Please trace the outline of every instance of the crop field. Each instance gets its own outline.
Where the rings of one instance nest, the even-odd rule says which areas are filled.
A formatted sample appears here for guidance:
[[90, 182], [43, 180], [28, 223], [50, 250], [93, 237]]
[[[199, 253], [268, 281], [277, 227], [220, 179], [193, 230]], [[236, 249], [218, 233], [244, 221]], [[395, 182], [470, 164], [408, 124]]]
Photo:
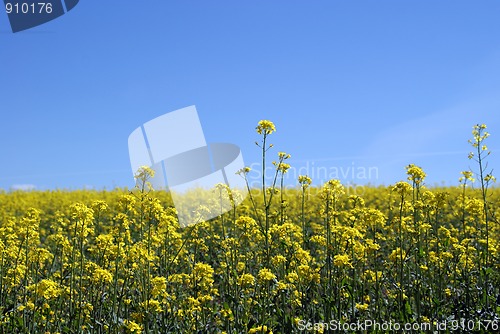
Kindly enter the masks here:
[[[410, 163], [406, 168], [407, 179], [390, 186], [365, 186], [362, 196], [352, 195], [337, 179], [315, 186], [307, 175], [300, 175], [293, 189], [281, 182], [289, 167], [289, 156], [270, 145], [276, 127], [268, 120], [257, 124], [258, 148], [262, 153], [262, 167], [275, 166], [275, 175], [260, 188], [250, 190], [243, 203], [214, 219], [180, 228], [169, 192], [152, 190], [148, 183], [155, 173], [145, 166], [136, 173], [138, 184], [135, 189], [61, 191], [0, 192], [0, 333], [247, 333], [398, 332], [388, 327], [354, 328], [351, 324], [428, 324], [435, 327], [413, 327], [413, 332], [430, 332], [445, 322], [447, 328], [439, 332], [497, 332], [500, 320], [500, 190], [494, 186], [495, 179], [486, 165], [489, 154], [486, 126], [478, 125], [473, 128], [469, 158], [472, 169], [457, 176], [457, 187], [426, 187], [424, 170]], [[245, 167], [239, 173], [244, 179], [252, 171]], [[231, 193], [230, 189], [220, 185], [215, 191]], [[202, 210], [218, 210], [215, 205]]]

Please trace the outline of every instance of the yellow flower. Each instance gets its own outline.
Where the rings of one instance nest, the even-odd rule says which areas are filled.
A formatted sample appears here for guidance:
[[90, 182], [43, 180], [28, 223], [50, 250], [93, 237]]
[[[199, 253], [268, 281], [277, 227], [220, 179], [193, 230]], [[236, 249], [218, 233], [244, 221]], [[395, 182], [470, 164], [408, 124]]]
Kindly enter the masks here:
[[371, 239], [367, 239], [366, 242], [368, 251], [369, 250], [374, 251], [378, 251], [380, 249], [380, 245], [377, 243], [376, 243]]
[[331, 179], [333, 180], [330, 180], [324, 184], [322, 190], [322, 194], [323, 198], [329, 198], [334, 197], [332, 198], [336, 199], [341, 195], [345, 193], [345, 189], [344, 187], [339, 180], [335, 179]]
[[84, 204], [80, 203], [76, 203], [70, 206], [72, 219], [75, 221], [74, 229], [78, 237], [84, 239], [90, 234], [93, 234], [93, 228], [92, 228], [94, 221], [94, 211], [90, 208], [89, 208]]
[[[42, 279], [36, 286], [36, 291], [37, 295], [46, 299], [50, 299], [58, 297], [61, 293], [61, 288], [60, 290], [59, 284], [49, 279]], [[33, 284], [32, 287], [34, 287]]]
[[140, 303], [140, 306], [145, 310], [150, 312], [154, 312], [158, 313], [162, 311], [159, 300], [151, 299]]
[[136, 171], [135, 178], [141, 180], [146, 180], [150, 178], [153, 178], [155, 174], [155, 170], [154, 170], [148, 166], [144, 166], [146, 165], [142, 166]]
[[238, 262], [236, 268], [237, 272], [243, 272], [243, 270], [244, 270], [246, 266], [244, 262]]
[[272, 262], [273, 266], [278, 266], [287, 262], [287, 259], [282, 255], [275, 255], [271, 260], [271, 264]]
[[34, 310], [35, 308], [35, 306], [33, 302], [29, 301], [26, 303], [26, 308], [30, 310]]
[[355, 307], [360, 311], [366, 311], [368, 309], [369, 305], [366, 303], [361, 304], [357, 303], [356, 303]]
[[189, 308], [187, 311], [187, 312], [193, 314], [191, 313], [201, 312], [202, 308], [201, 309], [201, 304], [198, 298], [188, 297], [187, 299], [187, 303], [189, 307]]
[[419, 167], [413, 164], [411, 164], [406, 167], [408, 178], [409, 181], [413, 181], [414, 183], [418, 185], [422, 183], [426, 176], [425, 172]]
[[495, 176], [492, 175], [492, 174], [488, 174], [484, 177], [484, 181], [487, 182], [496, 182], [496, 180]]
[[97, 268], [96, 268], [93, 274], [93, 281], [96, 283], [111, 283], [113, 279], [113, 277], [111, 273], [107, 270], [99, 267]]
[[242, 229], [248, 228], [251, 228], [256, 225], [256, 221], [252, 218], [247, 216], [241, 216], [236, 220], [235, 225]]
[[297, 268], [297, 273], [300, 278], [302, 282], [314, 282], [318, 283], [320, 279], [320, 276], [318, 272], [310, 267], [310, 266], [306, 264], [304, 265], [299, 265]]
[[286, 163], [281, 162], [277, 162], [273, 161], [273, 165], [275, 165], [278, 171], [284, 174], [291, 168], [291, 165]]
[[393, 250], [389, 256], [389, 259], [394, 262], [399, 261], [402, 257], [403, 261], [406, 259], [406, 253], [404, 250], [400, 250], [402, 249], [398, 247], [394, 250]]
[[221, 316], [230, 321], [234, 321], [234, 316], [232, 310], [227, 308], [225, 308], [221, 310]]
[[401, 182], [397, 182], [392, 188], [392, 191], [396, 192], [403, 195], [404, 194], [412, 190], [412, 186], [406, 182], [400, 181]]
[[299, 277], [297, 273], [295, 272], [291, 272], [287, 274], [285, 278], [288, 282], [293, 284], [299, 280]]
[[206, 288], [211, 287], [214, 281], [213, 278], [214, 270], [209, 264], [201, 263], [196, 263], [193, 269], [193, 275], [194, 279], [198, 286]]
[[261, 325], [261, 326], [251, 328], [248, 332], [248, 334], [264, 333], [269, 334], [273, 334], [272, 330], [265, 325]]
[[158, 295], [166, 290], [166, 281], [167, 281], [165, 277], [155, 277], [151, 279], [151, 283], [152, 287], [151, 295], [154, 297], [158, 296]]
[[256, 129], [258, 133], [258, 134], [262, 134], [267, 135], [272, 133], [276, 131], [275, 125], [271, 121], [267, 120], [260, 120]]
[[276, 279], [276, 277], [269, 269], [265, 268], [264, 268], [260, 270], [258, 274], [258, 278], [259, 282], [263, 283], [271, 281], [275, 279]]
[[278, 282], [276, 289], [278, 291], [282, 291], [287, 289], [287, 284], [283, 282], [279, 281]]
[[241, 175], [245, 176], [247, 174], [251, 171], [251, 168], [246, 166], [246, 167], [241, 168], [241, 169], [236, 172], [237, 175]]
[[97, 200], [93, 201], [91, 206], [93, 210], [99, 212], [107, 210], [109, 206], [108, 205], [105, 201], [101, 200]]
[[128, 333], [141, 334], [142, 332], [142, 326], [133, 321], [125, 319], [124, 322], [125, 329], [126, 329]]
[[295, 257], [299, 263], [303, 264], [307, 264], [311, 262], [312, 260], [312, 258], [309, 251], [301, 248], [300, 248], [295, 251]]
[[298, 181], [301, 185], [301, 187], [305, 189], [306, 188], [310, 186], [312, 182], [312, 179], [306, 175], [299, 175], [298, 180]]
[[342, 255], [338, 254], [334, 256], [333, 261], [333, 262], [335, 266], [340, 267], [347, 266], [352, 268], [353, 267], [351, 263], [350, 264], [350, 259], [349, 255], [346, 254]]

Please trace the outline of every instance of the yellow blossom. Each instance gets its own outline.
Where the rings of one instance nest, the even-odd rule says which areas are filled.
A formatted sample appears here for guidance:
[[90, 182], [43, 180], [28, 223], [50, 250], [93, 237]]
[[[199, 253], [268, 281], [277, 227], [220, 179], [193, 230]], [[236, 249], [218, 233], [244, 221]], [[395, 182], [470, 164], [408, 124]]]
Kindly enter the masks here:
[[259, 134], [262, 134], [267, 135], [276, 131], [275, 125], [271, 121], [267, 120], [260, 120], [256, 129]]
[[142, 333], [142, 326], [133, 321], [129, 320], [125, 319], [127, 320], [124, 320], [124, 325], [127, 332], [127, 333], [140, 334]]
[[342, 255], [338, 254], [334, 256], [333, 261], [334, 265], [338, 267], [353, 267], [350, 261], [350, 259], [349, 255], [345, 254]]
[[264, 283], [274, 280], [276, 277], [268, 268], [264, 268], [260, 270], [258, 274], [258, 278], [259, 282]]

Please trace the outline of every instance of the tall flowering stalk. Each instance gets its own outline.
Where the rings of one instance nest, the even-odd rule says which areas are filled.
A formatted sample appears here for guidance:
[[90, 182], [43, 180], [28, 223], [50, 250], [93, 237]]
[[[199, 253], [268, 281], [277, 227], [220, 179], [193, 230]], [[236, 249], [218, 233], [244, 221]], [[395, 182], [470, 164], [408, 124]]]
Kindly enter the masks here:
[[489, 193], [488, 192], [489, 186], [497, 180], [492, 174], [492, 170], [488, 170], [488, 163], [486, 159], [491, 153], [484, 141], [491, 135], [486, 130], [486, 124], [477, 124], [473, 126], [472, 136], [474, 137], [468, 141], [476, 151], [470, 152], [468, 158], [477, 162], [478, 166], [478, 170], [476, 173], [481, 187], [480, 191], [483, 208], [483, 216], [485, 227], [485, 235], [481, 237], [485, 239], [485, 246], [481, 255], [481, 259], [484, 266], [480, 273], [484, 276], [483, 297], [486, 303], [486, 308], [489, 308], [489, 272], [491, 268], [490, 263], [490, 238], [489, 234], [490, 230], [490, 219], [488, 197]]
[[[461, 171], [462, 176], [459, 179], [461, 191], [460, 201], [459, 206], [461, 209], [461, 215], [462, 229], [463, 233], [462, 242], [466, 241], [465, 245], [468, 246], [471, 240], [471, 234], [469, 226], [468, 226], [466, 217], [467, 211], [467, 202], [466, 191], [468, 183], [473, 184], [475, 180], [471, 171]], [[466, 265], [461, 271], [461, 275], [465, 282], [464, 288], [465, 290], [465, 308], [467, 311], [467, 313], [470, 308], [470, 301], [472, 292], [470, 288], [470, 275], [468, 270]], [[462, 255], [465, 259], [464, 261], [466, 264], [470, 262], [469, 256], [469, 252], [465, 251]], [[454, 274], [456, 276], [456, 269]], [[439, 245], [439, 242], [436, 243]]]
[[346, 258], [341, 258], [339, 254], [335, 255], [336, 260], [334, 262], [333, 250], [338, 251], [336, 243], [336, 238], [332, 238], [332, 227], [337, 227], [337, 219], [339, 214], [338, 209], [340, 196], [345, 193], [344, 187], [342, 185], [339, 180], [332, 179], [324, 185], [321, 191], [321, 196], [324, 201], [324, 206], [323, 213], [325, 221], [326, 247], [326, 273], [328, 283], [325, 290], [326, 299], [325, 312], [326, 322], [330, 321], [331, 317], [332, 300], [330, 295], [331, 293], [331, 289], [333, 289], [333, 296], [337, 302], [337, 312], [340, 313], [340, 301], [338, 280], [335, 280], [335, 288], [334, 285], [333, 264], [341, 263], [341, 259], [347, 262]]
[[413, 224], [414, 232], [416, 235], [416, 246], [413, 251], [413, 255], [415, 264], [414, 268], [416, 277], [412, 283], [413, 288], [416, 301], [416, 306], [417, 318], [420, 318], [421, 314], [421, 300], [422, 280], [421, 263], [423, 255], [421, 235], [422, 230], [421, 225], [421, 211], [423, 208], [423, 204], [420, 198], [421, 189], [426, 175], [424, 171], [419, 167], [413, 164], [409, 164], [406, 168], [408, 179], [412, 184], [413, 191], [412, 192]]
[[397, 219], [397, 235], [396, 240], [397, 248], [391, 253], [391, 257], [396, 263], [398, 275], [398, 307], [401, 318], [401, 320], [407, 320], [409, 311], [405, 304], [405, 290], [406, 282], [404, 272], [407, 253], [403, 244], [403, 238], [404, 240], [403, 232], [406, 228], [407, 220], [406, 219], [407, 196], [413, 189], [411, 185], [406, 182], [400, 181], [391, 189], [399, 195], [399, 211]]
[[308, 239], [307, 232], [305, 213], [305, 206], [306, 190], [308, 189], [312, 182], [311, 178], [306, 175], [299, 175], [298, 179], [299, 185], [300, 183], [301, 195], [301, 222], [302, 228], [303, 242], [303, 246], [304, 250], [306, 248], [306, 244]]
[[269, 216], [272, 197], [274, 193], [274, 188], [272, 189], [269, 200], [267, 198], [266, 173], [266, 154], [269, 149], [273, 147], [273, 144], [267, 144], [267, 137], [271, 134], [276, 131], [274, 123], [268, 120], [260, 120], [256, 129], [258, 134], [262, 135], [262, 139], [260, 144], [256, 141], [256, 145], [261, 148], [262, 154], [262, 192], [264, 207], [265, 214], [264, 229], [265, 243], [266, 261], [266, 265], [269, 266], [270, 254], [269, 234], [270, 218]]
[[[79, 274], [77, 277], [74, 270], [75, 266], [75, 262], [70, 264], [72, 269], [71, 290], [70, 296], [73, 298], [71, 305], [73, 306], [73, 313], [76, 319], [77, 328], [81, 329], [83, 301], [83, 293], [84, 263], [85, 258], [84, 249], [84, 245], [86, 244], [88, 236], [94, 233], [93, 228], [94, 219], [93, 214], [93, 210], [89, 208], [84, 204], [80, 203], [77, 203], [71, 206], [72, 212], [73, 228], [74, 232], [73, 241], [73, 261], [76, 261], [75, 254], [77, 248], [79, 252], [78, 256], [79, 270]], [[75, 281], [76, 276], [78, 279], [78, 290], [76, 290]], [[76, 295], [78, 296], [78, 303], [75, 303]]]
[[[291, 166], [283, 161], [288, 159], [292, 156], [284, 152], [278, 152], [278, 162], [274, 161], [272, 162], [276, 169], [276, 172], [274, 180], [272, 189], [275, 189], [275, 183], [279, 174], [280, 180], [280, 223], [283, 224], [284, 222], [284, 211], [287, 204], [284, 199], [284, 176]], [[271, 196], [274, 194], [271, 192]], [[271, 197], [269, 202], [271, 202]]]
[[[150, 306], [151, 274], [151, 260], [153, 255], [151, 248], [152, 217], [149, 211], [151, 200], [149, 193], [154, 190], [150, 181], [155, 176], [155, 171], [147, 166], [141, 166], [135, 175], [136, 181], [136, 187], [139, 191], [138, 194], [132, 193], [138, 198], [140, 205], [139, 216], [140, 214], [139, 223], [140, 232], [139, 239], [146, 242], [146, 259], [141, 262], [142, 266], [141, 283], [142, 296], [141, 304], [145, 310], [144, 315], [145, 332], [149, 332], [150, 328], [151, 307]], [[143, 244], [136, 243], [138, 253], [142, 251]], [[144, 238], [144, 226], [145, 224], [147, 236]]]

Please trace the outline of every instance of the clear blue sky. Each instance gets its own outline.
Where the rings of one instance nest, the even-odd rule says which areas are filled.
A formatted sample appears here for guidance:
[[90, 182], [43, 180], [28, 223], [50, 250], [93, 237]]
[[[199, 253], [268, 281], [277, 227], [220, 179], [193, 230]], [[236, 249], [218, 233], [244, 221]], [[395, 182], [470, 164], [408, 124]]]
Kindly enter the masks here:
[[[0, 13], [0, 162], [0, 188], [34, 186], [38, 189], [129, 186], [134, 185], [128, 155], [127, 138], [136, 127], [167, 112], [196, 104], [208, 142], [230, 142], [241, 146], [247, 166], [259, 161], [255, 126], [260, 119], [271, 119], [278, 128], [271, 140], [276, 147], [269, 154], [285, 151], [292, 154], [291, 164], [310, 173], [323, 169], [336, 174], [345, 182], [390, 184], [405, 178], [404, 167], [410, 163], [419, 164], [428, 174], [427, 184], [456, 184], [460, 172], [469, 166], [467, 141], [474, 123], [486, 123], [490, 132], [491, 166], [500, 170], [500, 1], [414, 0], [375, 1], [319, 0], [251, 0], [111, 1], [83, 1], [69, 13], [49, 23], [24, 32], [11, 33], [6, 14]], [[371, 168], [372, 176], [352, 178], [350, 168]]]

